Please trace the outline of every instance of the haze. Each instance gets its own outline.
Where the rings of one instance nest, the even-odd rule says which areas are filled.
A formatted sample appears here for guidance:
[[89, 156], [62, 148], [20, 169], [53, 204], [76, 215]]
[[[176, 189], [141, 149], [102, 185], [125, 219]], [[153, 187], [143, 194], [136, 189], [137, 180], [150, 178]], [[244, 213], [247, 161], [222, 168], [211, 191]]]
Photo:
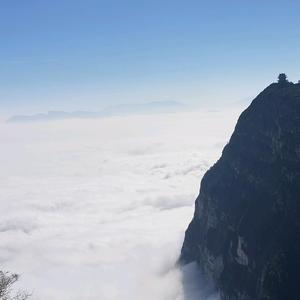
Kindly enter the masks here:
[[[0, 164], [1, 191], [0, 254], [2, 268], [22, 274], [19, 286], [33, 292], [32, 299], [56, 300], [75, 299], [148, 299], [165, 300], [184, 299], [184, 282], [189, 285], [189, 300], [208, 291], [199, 289], [199, 283], [194, 285], [196, 268], [190, 267], [183, 274], [174, 266], [179, 256], [185, 228], [192, 216], [201, 176], [220, 155], [222, 147], [228, 140], [240, 108], [217, 112], [200, 111], [196, 112], [115, 117], [96, 120], [74, 120], [40, 123], [2, 125], [0, 130], [1, 146]], [[192, 273], [189, 280], [183, 280]]]

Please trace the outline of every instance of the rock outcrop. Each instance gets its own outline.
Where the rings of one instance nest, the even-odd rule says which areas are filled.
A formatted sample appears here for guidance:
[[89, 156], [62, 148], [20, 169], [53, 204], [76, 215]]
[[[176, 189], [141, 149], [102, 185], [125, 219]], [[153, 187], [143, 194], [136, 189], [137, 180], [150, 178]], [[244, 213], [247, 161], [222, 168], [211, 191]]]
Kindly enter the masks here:
[[212, 279], [220, 293], [221, 299], [232, 300], [293, 300], [300, 299], [300, 131], [300, 84], [294, 84], [281, 79], [278, 83], [273, 83], [255, 98], [252, 103], [241, 115], [230, 140], [223, 150], [221, 158], [217, 162], [204, 176], [201, 183], [200, 193], [196, 201], [194, 216], [186, 232], [180, 260], [183, 264], [196, 261], [206, 277]]

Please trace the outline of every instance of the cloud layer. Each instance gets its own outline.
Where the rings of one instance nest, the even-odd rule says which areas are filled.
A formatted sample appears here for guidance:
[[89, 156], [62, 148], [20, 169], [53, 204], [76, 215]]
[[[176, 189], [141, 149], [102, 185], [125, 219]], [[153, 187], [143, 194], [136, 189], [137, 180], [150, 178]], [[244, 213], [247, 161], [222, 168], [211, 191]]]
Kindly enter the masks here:
[[183, 271], [173, 267], [179, 255], [184, 232], [193, 214], [194, 201], [198, 193], [200, 180], [203, 174], [220, 155], [223, 145], [227, 142], [234, 125], [238, 111], [228, 110], [220, 112], [196, 112], [138, 116], [116, 117], [97, 120], [69, 120], [50, 123], [20, 124], [1, 124], [0, 131], [1, 147], [0, 164], [0, 205], [2, 213], [0, 224], [0, 261], [1, 268], [22, 274], [19, 286], [33, 291], [32, 299], [55, 300], [133, 299], [180, 300], [207, 299], [207, 287], [201, 285], [195, 265], [188, 266]]

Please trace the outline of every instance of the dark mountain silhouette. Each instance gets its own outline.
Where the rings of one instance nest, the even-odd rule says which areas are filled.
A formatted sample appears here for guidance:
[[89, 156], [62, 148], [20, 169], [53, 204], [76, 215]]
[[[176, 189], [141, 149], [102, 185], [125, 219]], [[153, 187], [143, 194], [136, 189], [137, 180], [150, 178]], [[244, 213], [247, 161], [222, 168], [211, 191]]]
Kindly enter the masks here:
[[263, 299], [278, 300], [293, 300], [300, 299], [299, 273], [300, 269], [300, 85], [288, 82], [285, 75], [281, 73], [278, 83], [273, 83], [255, 98], [251, 104], [240, 116], [229, 143], [224, 147], [221, 158], [217, 162], [204, 176], [201, 183], [200, 193], [196, 201], [194, 216], [186, 232], [180, 260], [183, 264], [196, 261], [205, 277], [212, 280], [220, 293], [221, 299], [232, 300], [259, 300]]

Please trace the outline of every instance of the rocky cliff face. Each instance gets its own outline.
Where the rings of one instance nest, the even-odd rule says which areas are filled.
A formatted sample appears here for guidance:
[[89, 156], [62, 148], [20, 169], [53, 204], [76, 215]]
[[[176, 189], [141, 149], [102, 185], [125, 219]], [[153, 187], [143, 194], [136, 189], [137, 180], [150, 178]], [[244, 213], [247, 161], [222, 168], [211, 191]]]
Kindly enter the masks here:
[[222, 299], [231, 300], [258, 300], [262, 299], [283, 300], [293, 300], [300, 299], [300, 109], [300, 85], [285, 81], [278, 83], [273, 83], [263, 91], [241, 115], [229, 143], [225, 146], [221, 158], [202, 178], [200, 193], [196, 201], [194, 217], [186, 232], [180, 260], [184, 263], [196, 261], [206, 277], [212, 279], [219, 291]]

